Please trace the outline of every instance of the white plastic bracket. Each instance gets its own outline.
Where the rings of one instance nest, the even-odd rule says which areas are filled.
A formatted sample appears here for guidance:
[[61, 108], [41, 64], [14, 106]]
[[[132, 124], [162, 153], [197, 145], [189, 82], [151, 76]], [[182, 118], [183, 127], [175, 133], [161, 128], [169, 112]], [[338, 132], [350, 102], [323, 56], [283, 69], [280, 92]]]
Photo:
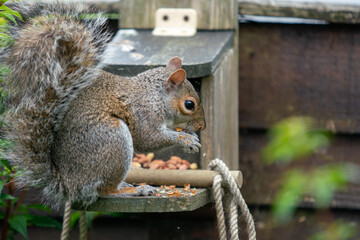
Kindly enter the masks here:
[[192, 36], [196, 34], [197, 22], [197, 13], [195, 9], [187, 8], [160, 8], [156, 10], [155, 17], [155, 27], [152, 34], [156, 36], [180, 36], [187, 37]]

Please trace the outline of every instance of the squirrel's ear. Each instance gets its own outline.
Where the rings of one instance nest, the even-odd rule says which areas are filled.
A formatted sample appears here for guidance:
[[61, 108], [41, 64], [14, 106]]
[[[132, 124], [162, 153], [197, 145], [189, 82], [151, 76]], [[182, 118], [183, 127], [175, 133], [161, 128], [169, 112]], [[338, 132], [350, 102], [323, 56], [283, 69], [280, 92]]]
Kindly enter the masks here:
[[181, 84], [186, 78], [186, 74], [185, 70], [181, 69], [180, 69], [176, 71], [168, 78], [167, 85], [168, 83], [168, 87], [172, 88], [171, 89]]
[[171, 59], [168, 63], [166, 67], [170, 72], [175, 72], [177, 70], [181, 69], [182, 65], [182, 61], [179, 57], [175, 57]]

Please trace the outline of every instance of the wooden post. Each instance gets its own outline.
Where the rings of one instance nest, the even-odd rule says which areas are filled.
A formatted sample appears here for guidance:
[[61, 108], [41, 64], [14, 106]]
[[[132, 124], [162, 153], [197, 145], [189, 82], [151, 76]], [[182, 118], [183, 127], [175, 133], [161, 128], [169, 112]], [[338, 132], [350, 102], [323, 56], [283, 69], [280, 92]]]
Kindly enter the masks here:
[[204, 106], [208, 128], [201, 133], [201, 141], [202, 145], [201, 152], [201, 166], [208, 166], [209, 162], [215, 158], [219, 158], [223, 160], [230, 169], [238, 169], [239, 156], [238, 127], [238, 94], [237, 67], [233, 66], [238, 56], [233, 49], [229, 49], [223, 57], [221, 65], [215, 70], [214, 74], [202, 79], [201, 88], [201, 100]]
[[238, 101], [239, 97], [238, 88], [238, 43], [239, 29], [237, 19], [238, 10], [237, 1], [230, 1], [231, 9], [228, 13], [230, 18], [233, 23], [231, 26], [234, 31], [234, 43], [233, 48], [228, 50], [224, 55], [218, 68], [214, 72], [214, 74], [202, 79], [201, 98], [203, 104], [206, 112], [206, 120], [209, 127], [201, 134], [201, 142], [203, 147], [201, 149], [201, 166], [207, 166], [212, 159], [219, 158], [223, 160], [230, 169], [239, 169], [239, 147], [238, 114]]

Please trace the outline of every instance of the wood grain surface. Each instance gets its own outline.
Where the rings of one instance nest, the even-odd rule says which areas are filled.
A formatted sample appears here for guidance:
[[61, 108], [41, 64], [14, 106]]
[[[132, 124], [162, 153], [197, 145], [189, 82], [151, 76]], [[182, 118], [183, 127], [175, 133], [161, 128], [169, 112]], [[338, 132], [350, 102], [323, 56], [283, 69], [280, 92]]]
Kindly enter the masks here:
[[241, 24], [240, 29], [239, 60], [239, 83], [240, 95], [239, 115], [240, 127], [245, 128], [267, 129], [276, 122], [286, 117], [297, 115], [314, 117], [322, 127], [326, 127], [340, 133], [360, 133], [360, 127], [360, 43], [360, 27], [352, 25], [301, 25], [267, 24]]

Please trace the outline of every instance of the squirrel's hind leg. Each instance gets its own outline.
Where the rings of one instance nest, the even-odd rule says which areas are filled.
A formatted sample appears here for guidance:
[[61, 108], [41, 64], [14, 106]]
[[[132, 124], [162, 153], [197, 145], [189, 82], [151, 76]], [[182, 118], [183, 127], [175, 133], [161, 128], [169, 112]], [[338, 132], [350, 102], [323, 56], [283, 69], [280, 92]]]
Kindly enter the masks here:
[[156, 192], [156, 188], [149, 185], [137, 185], [137, 186], [123, 182], [121, 183], [120, 183], [118, 187], [112, 191], [104, 192], [100, 193], [100, 197], [103, 198], [113, 198], [120, 197], [139, 196], [147, 196], [154, 195]]

